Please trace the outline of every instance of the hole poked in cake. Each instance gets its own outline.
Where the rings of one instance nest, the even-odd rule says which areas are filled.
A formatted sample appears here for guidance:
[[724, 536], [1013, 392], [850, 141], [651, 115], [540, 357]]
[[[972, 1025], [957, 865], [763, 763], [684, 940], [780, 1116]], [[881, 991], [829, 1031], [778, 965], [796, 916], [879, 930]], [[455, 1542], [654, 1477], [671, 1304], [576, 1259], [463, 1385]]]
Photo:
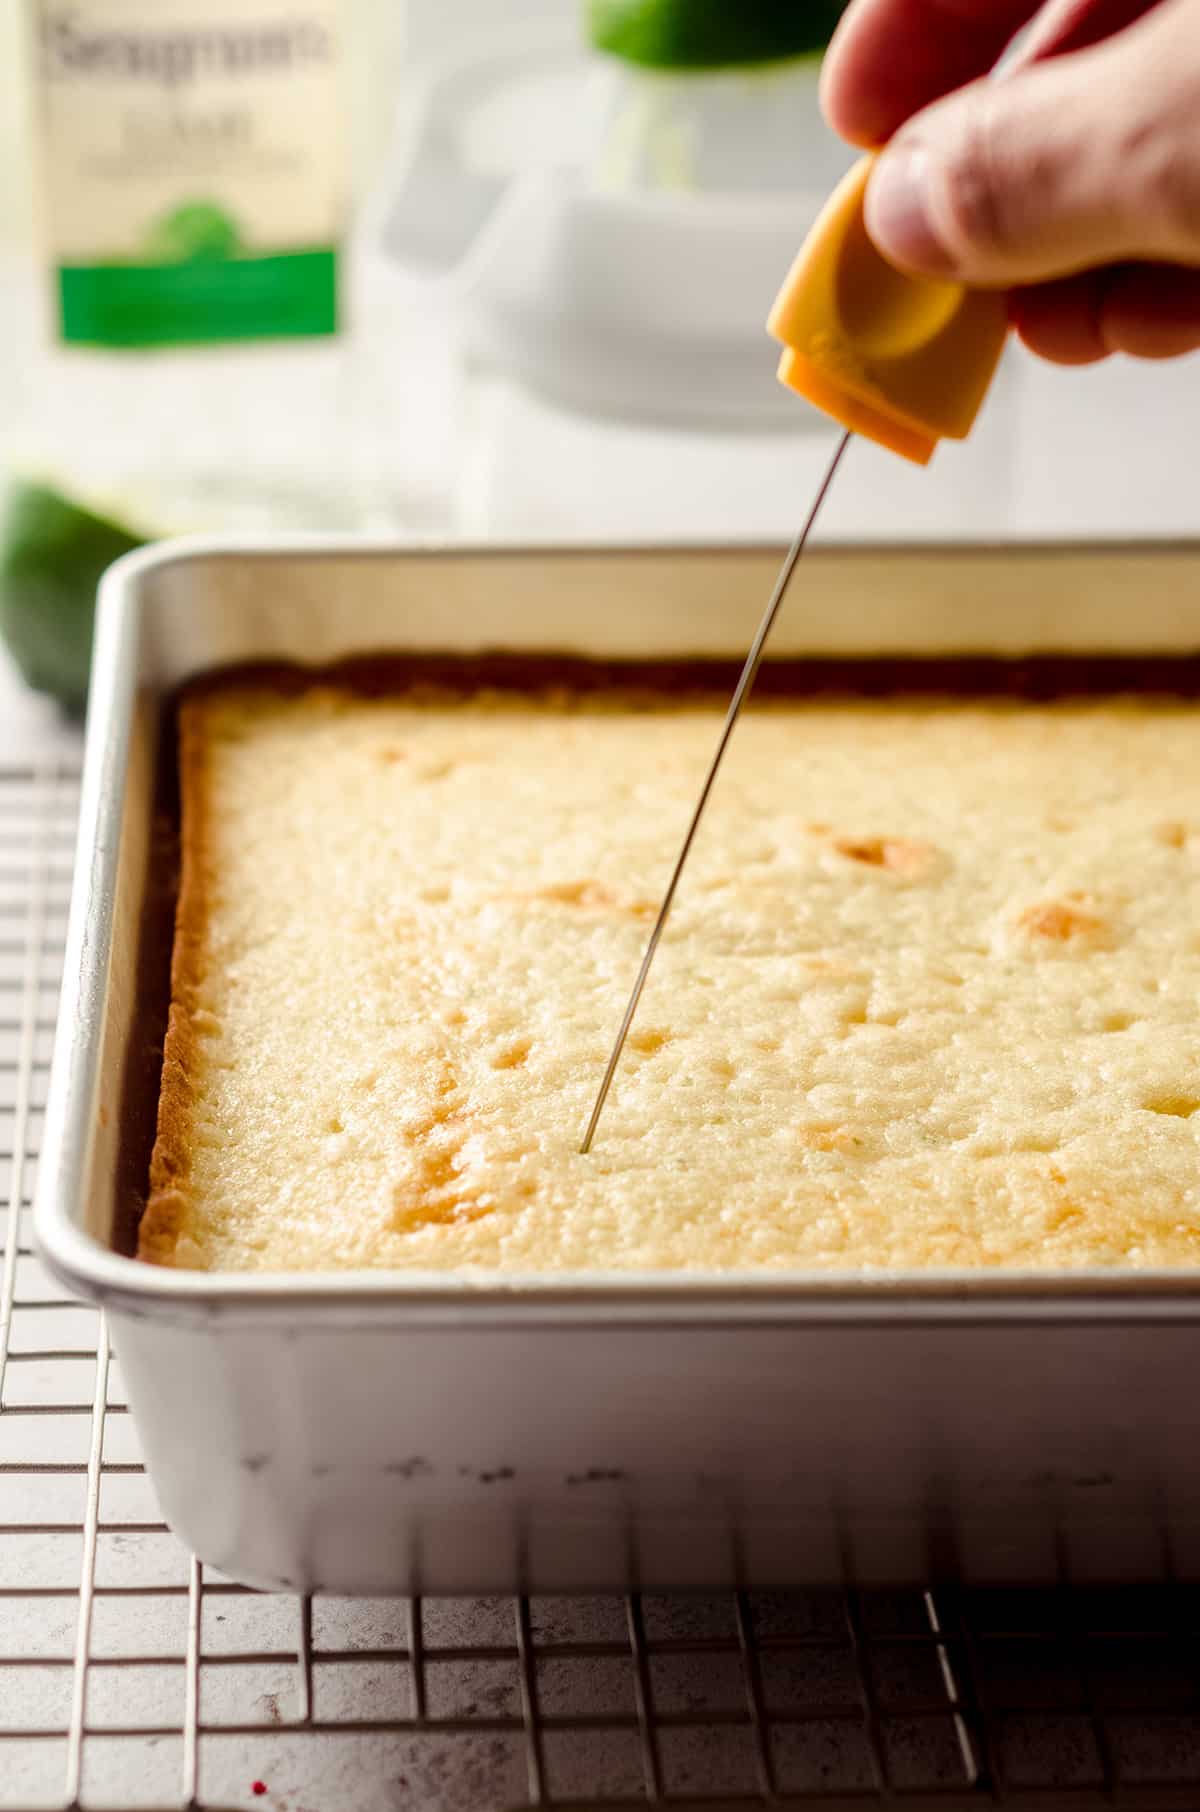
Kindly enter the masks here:
[[429, 1074], [424, 1102], [402, 1131], [407, 1149], [402, 1160], [403, 1173], [390, 1184], [390, 1226], [397, 1232], [414, 1232], [426, 1227], [459, 1224], [477, 1220], [491, 1212], [497, 1203], [491, 1190], [468, 1175], [478, 1152], [478, 1139], [472, 1123], [470, 1104], [454, 1063], [442, 1058]]
[[589, 908], [609, 908], [618, 905], [618, 894], [606, 884], [597, 880], [585, 879], [548, 884], [534, 891], [535, 896], [561, 904]]
[[536, 1185], [532, 1175], [518, 1173], [523, 1161], [533, 1156], [537, 1146], [530, 1140], [511, 1138], [490, 1154], [506, 1175], [502, 1185], [484, 1181], [475, 1168], [479, 1160], [478, 1136], [466, 1128], [451, 1124], [429, 1137], [414, 1154], [408, 1174], [391, 1185], [390, 1224], [396, 1232], [413, 1233], [432, 1227], [464, 1226], [487, 1217], [502, 1206], [519, 1210], [535, 1195]]
[[860, 1149], [864, 1143], [862, 1136], [846, 1124], [838, 1122], [809, 1122], [796, 1128], [797, 1143], [805, 1150], [822, 1153], [851, 1153]]
[[516, 897], [593, 913], [617, 912], [640, 920], [652, 919], [658, 910], [656, 901], [630, 896], [595, 878], [583, 878], [543, 884], [528, 890]]
[[1043, 1224], [1045, 1231], [1050, 1234], [1068, 1232], [1083, 1226], [1087, 1218], [1083, 1207], [1071, 1198], [1065, 1197], [1048, 1205], [1044, 1211]]
[[397, 1231], [416, 1231], [426, 1227], [472, 1222], [489, 1213], [495, 1205], [494, 1198], [489, 1192], [471, 1188], [464, 1176], [470, 1160], [466, 1151], [467, 1133], [456, 1129], [446, 1137], [427, 1140], [414, 1155], [410, 1174], [391, 1187], [391, 1225]]
[[403, 1125], [403, 1132], [411, 1145], [419, 1146], [440, 1128], [446, 1128], [460, 1123], [463, 1113], [463, 1103], [459, 1096], [459, 1077], [454, 1065], [444, 1060], [435, 1070], [428, 1082], [421, 1103]]
[[1061, 897], [1034, 902], [1017, 910], [1013, 924], [1019, 943], [1031, 951], [1107, 949], [1116, 943], [1115, 925], [1085, 893], [1071, 892]]
[[632, 1030], [628, 1038], [629, 1048], [641, 1056], [651, 1056], [657, 1054], [670, 1042], [672, 1035], [669, 1029], [654, 1027], [647, 1027]]
[[1181, 1119], [1189, 1119], [1200, 1110], [1200, 1096], [1183, 1091], [1165, 1090], [1148, 1095], [1142, 1102], [1143, 1109], [1159, 1115]]
[[492, 1068], [498, 1070], [513, 1070], [524, 1065], [528, 1058], [532, 1049], [532, 1039], [528, 1037], [518, 1037], [499, 1046], [491, 1055], [490, 1062]]
[[937, 864], [939, 854], [931, 843], [901, 836], [868, 835], [864, 836], [835, 835], [831, 839], [831, 848], [844, 860], [864, 868], [881, 870], [903, 878], [912, 879], [929, 875]]

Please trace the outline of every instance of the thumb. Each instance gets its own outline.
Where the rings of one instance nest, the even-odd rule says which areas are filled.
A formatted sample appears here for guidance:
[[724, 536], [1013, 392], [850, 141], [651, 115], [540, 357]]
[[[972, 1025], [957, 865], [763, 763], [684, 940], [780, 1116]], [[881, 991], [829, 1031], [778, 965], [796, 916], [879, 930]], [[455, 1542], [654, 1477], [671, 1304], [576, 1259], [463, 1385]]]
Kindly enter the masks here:
[[1119, 261], [1148, 260], [1200, 265], [1200, 0], [1165, 0], [1150, 15], [1099, 45], [1035, 65], [998, 81], [979, 81], [916, 115], [892, 140], [872, 176], [865, 203], [867, 229], [885, 256], [903, 267], [988, 287], [1032, 283]]

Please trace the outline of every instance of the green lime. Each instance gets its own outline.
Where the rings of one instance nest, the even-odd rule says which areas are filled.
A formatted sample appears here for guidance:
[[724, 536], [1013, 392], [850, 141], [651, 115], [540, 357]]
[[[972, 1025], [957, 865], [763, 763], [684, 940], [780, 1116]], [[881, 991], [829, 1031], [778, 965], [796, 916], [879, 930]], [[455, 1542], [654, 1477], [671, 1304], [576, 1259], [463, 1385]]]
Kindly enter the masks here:
[[587, 0], [588, 34], [594, 48], [636, 64], [659, 69], [709, 70], [775, 62], [821, 51], [829, 41], [847, 0]]
[[31, 686], [51, 694], [70, 710], [81, 710], [87, 696], [95, 594], [100, 575], [116, 558], [144, 544], [146, 539], [123, 525], [100, 516], [48, 486], [18, 480], [10, 484], [0, 525], [0, 630], [20, 671]]
[[151, 227], [144, 241], [144, 258], [155, 263], [168, 263], [222, 260], [236, 256], [240, 250], [240, 238], [236, 224], [218, 205], [195, 201], [179, 205], [163, 216]]

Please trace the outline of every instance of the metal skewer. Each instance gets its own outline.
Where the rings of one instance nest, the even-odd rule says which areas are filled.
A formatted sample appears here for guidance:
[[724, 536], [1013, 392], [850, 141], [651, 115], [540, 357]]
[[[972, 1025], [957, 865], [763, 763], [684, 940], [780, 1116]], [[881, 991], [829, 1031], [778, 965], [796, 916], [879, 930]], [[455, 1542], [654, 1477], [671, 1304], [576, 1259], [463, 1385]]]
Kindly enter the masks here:
[[842, 434], [806, 518], [788, 550], [728, 708], [722, 730], [665, 893], [610, 1055], [580, 1149], [582, 1155], [588, 1153], [656, 952], [691, 848], [739, 714], [756, 676], [766, 644], [792, 576], [851, 437], [849, 429]]

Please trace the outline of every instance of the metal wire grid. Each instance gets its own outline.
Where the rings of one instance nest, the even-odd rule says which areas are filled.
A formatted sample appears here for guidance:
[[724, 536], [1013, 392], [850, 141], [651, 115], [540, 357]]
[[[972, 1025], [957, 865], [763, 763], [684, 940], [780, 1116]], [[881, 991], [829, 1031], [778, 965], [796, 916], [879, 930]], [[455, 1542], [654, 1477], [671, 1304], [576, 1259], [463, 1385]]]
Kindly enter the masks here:
[[1200, 1597], [1185, 1588], [1122, 1593], [790, 1593], [571, 1599], [316, 1601], [255, 1594], [199, 1566], [164, 1526], [143, 1468], [102, 1316], [62, 1297], [31, 1251], [29, 1222], [63, 939], [79, 779], [61, 760], [41, 769], [0, 769], [0, 1206], [7, 1205], [0, 1289], [0, 1808], [278, 1808], [280, 1812], [499, 1811], [503, 1808], [665, 1804], [971, 1807], [982, 1804], [1149, 1808], [1200, 1805]]

